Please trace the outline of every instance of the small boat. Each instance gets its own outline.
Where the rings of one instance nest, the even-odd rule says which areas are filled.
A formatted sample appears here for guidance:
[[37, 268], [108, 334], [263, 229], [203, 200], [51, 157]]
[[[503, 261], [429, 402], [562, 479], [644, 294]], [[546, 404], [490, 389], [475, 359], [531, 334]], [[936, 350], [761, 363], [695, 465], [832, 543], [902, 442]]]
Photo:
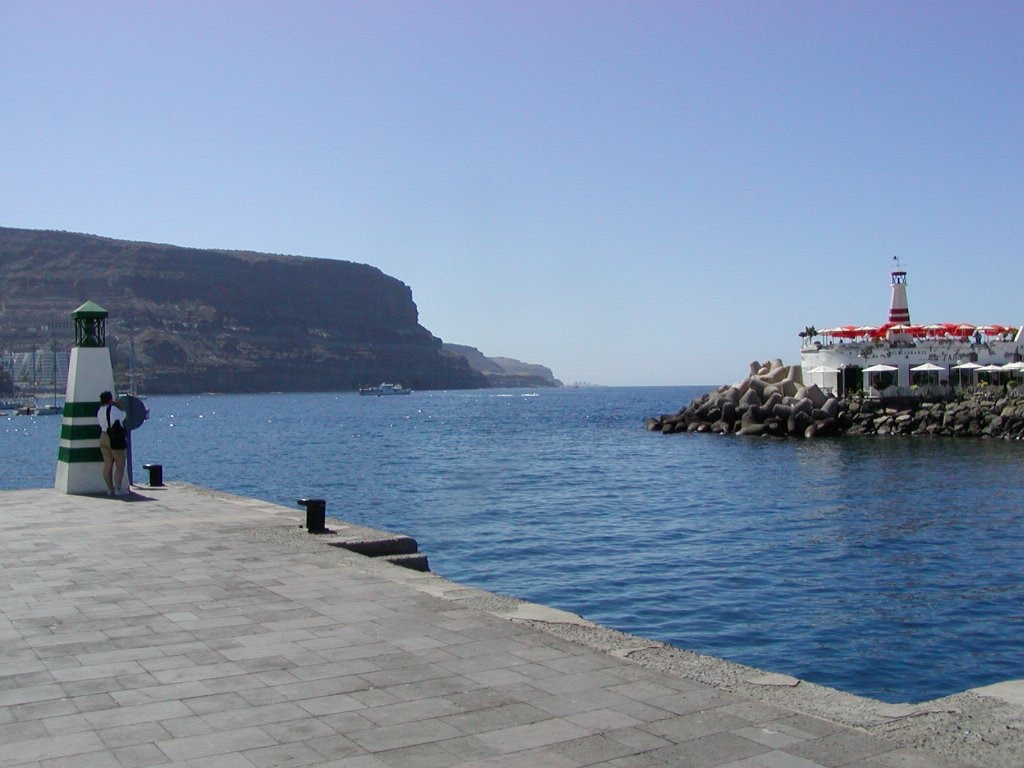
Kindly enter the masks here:
[[39, 416], [50, 415], [60, 415], [62, 412], [62, 408], [56, 404], [51, 404], [47, 405], [42, 405], [37, 407], [35, 415]]
[[404, 395], [411, 394], [412, 390], [404, 388], [399, 384], [391, 383], [382, 383], [376, 386], [360, 388], [359, 395], [379, 396]]

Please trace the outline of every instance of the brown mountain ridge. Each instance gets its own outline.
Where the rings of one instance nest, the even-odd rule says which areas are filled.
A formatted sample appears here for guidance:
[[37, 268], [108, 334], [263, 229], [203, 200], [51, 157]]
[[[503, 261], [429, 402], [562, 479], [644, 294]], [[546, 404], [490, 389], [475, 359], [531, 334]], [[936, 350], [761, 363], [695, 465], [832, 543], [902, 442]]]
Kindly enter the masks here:
[[393, 380], [416, 390], [490, 387], [488, 379], [461, 355], [442, 350], [442, 342], [418, 323], [418, 312], [409, 286], [369, 265], [331, 259], [237, 251], [196, 249], [64, 232], [0, 228], [0, 350], [67, 349], [73, 341], [69, 313], [89, 299], [108, 309], [107, 342], [119, 381], [127, 371], [133, 356], [145, 393], [297, 391], [343, 391]]

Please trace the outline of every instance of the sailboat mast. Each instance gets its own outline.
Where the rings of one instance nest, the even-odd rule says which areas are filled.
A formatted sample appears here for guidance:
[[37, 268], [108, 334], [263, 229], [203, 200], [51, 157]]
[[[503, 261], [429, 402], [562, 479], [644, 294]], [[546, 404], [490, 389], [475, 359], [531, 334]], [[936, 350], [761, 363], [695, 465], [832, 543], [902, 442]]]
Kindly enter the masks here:
[[135, 366], [136, 359], [135, 350], [135, 322], [134, 307], [132, 307], [130, 312], [129, 339], [129, 351], [130, 355], [129, 362], [129, 394], [137, 397], [137, 382]]

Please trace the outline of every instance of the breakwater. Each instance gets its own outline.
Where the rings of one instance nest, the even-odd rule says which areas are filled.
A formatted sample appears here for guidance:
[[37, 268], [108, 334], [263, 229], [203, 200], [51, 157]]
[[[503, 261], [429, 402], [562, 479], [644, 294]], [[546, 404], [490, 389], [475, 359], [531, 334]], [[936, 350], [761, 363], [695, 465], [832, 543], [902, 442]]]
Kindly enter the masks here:
[[1020, 387], [982, 386], [959, 391], [945, 387], [923, 388], [903, 397], [871, 398], [859, 393], [836, 397], [813, 385], [803, 385], [800, 366], [787, 366], [775, 360], [769, 363], [751, 363], [751, 374], [742, 381], [704, 394], [676, 413], [650, 417], [645, 422], [648, 430], [668, 434], [698, 432], [703, 433], [805, 437], [809, 438], [843, 434], [858, 435], [918, 435], [1020, 439], [1024, 436], [1024, 393]]

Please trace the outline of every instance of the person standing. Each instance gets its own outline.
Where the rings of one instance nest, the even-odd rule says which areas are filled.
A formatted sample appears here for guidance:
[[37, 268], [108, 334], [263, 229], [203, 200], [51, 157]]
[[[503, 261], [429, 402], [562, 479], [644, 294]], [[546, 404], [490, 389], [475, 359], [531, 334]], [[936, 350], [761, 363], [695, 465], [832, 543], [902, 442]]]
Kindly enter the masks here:
[[[125, 412], [119, 408], [110, 391], [105, 391], [100, 394], [100, 407], [97, 412], [97, 419], [101, 429], [100, 442], [100, 449], [103, 459], [103, 478], [108, 490], [108, 495], [124, 495], [128, 492], [121, 487], [125, 472], [126, 452], [126, 445], [123, 441]], [[111, 433], [112, 426], [114, 430], [113, 441]]]

